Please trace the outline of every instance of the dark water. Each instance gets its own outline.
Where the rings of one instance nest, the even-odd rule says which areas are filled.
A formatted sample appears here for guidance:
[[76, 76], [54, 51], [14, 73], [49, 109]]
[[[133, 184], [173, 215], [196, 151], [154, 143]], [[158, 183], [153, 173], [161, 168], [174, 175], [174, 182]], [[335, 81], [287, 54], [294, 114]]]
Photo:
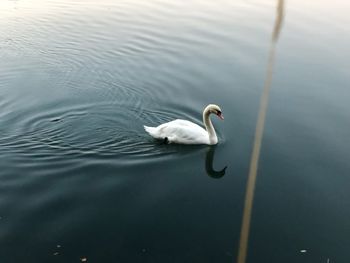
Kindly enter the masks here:
[[[86, 258], [88, 262], [236, 262], [238, 251], [247, 178], [261, 94], [266, 73], [272, 33], [276, 17], [276, 1], [135, 1], [64, 1], [52, 0], [14, 1], [0, 0], [0, 262], [79, 262]], [[276, 47], [271, 89], [253, 205], [247, 262], [350, 262], [350, 147], [350, 73], [350, 6], [348, 1], [298, 1], [285, 1], [283, 24]], [[155, 125], [177, 118], [189, 119], [200, 124], [202, 108], [209, 103], [219, 104], [223, 110], [225, 122], [213, 118], [220, 142], [216, 147], [163, 145], [155, 142], [143, 131], [142, 124]]]

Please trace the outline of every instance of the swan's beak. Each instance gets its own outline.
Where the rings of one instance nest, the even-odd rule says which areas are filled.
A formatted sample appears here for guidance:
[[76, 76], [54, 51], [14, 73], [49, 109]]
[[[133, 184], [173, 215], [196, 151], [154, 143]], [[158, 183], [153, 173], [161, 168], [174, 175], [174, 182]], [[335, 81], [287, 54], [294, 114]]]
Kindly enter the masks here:
[[216, 115], [222, 120], [224, 120], [224, 117], [222, 113], [221, 112]]

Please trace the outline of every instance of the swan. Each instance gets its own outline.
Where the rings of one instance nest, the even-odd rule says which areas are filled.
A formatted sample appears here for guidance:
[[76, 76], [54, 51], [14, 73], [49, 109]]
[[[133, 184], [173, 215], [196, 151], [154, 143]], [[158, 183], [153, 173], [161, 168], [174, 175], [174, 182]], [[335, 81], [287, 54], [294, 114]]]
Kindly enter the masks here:
[[222, 112], [219, 106], [214, 104], [210, 104], [206, 106], [203, 112], [203, 121], [205, 129], [198, 125], [192, 122], [186, 120], [178, 119], [162, 124], [156, 127], [152, 127], [144, 126], [145, 131], [149, 134], [156, 139], [164, 140], [165, 143], [190, 144], [202, 144], [213, 145], [217, 144], [218, 140], [215, 130], [210, 119], [210, 114], [213, 113], [217, 115], [220, 119], [224, 119]]

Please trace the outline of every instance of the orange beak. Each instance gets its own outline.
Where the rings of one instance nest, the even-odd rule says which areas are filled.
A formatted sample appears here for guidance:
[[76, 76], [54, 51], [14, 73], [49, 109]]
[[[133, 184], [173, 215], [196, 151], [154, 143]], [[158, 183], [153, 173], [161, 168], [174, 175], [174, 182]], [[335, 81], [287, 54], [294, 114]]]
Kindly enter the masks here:
[[224, 117], [222, 113], [221, 112], [216, 115], [222, 120], [224, 120]]

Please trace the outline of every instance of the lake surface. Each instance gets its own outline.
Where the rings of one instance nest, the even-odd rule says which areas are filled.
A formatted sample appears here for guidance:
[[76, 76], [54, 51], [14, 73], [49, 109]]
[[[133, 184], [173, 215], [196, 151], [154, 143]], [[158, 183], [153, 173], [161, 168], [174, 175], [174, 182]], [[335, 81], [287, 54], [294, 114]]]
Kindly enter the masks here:
[[[254, 196], [247, 256], [247, 262], [303, 262], [350, 263], [350, 88], [350, 1], [300, 0], [284, 1], [284, 15], [276, 45], [271, 40], [276, 21], [276, 1], [208, 1], [179, 1], [47, 0], [0, 0], [0, 263], [25, 262], [191, 262], [237, 262], [247, 181], [261, 94], [271, 66], [272, 80]], [[202, 109], [210, 102], [221, 106], [226, 121], [212, 117], [220, 142], [216, 147], [167, 145], [155, 141], [144, 132], [142, 125], [154, 126], [179, 117], [201, 124]], [[268, 64], [269, 54], [274, 46], [273, 66]]]

